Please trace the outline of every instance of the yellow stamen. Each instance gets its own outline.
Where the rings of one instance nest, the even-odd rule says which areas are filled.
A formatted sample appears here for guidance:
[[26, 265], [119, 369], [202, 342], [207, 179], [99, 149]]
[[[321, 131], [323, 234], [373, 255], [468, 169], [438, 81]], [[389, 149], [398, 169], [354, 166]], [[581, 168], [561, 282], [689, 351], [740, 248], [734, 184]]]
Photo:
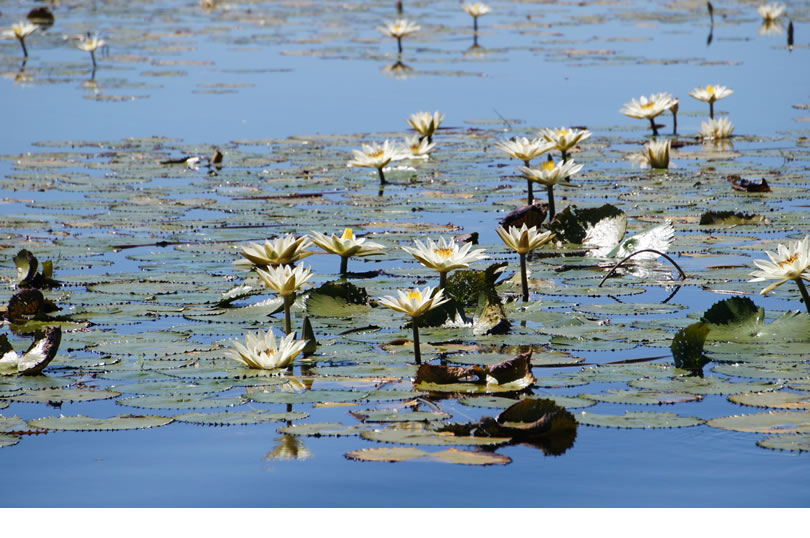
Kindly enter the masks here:
[[353, 231], [351, 228], [345, 228], [343, 233], [341, 237], [342, 240], [354, 240], [354, 236]]
[[713, 96], [715, 92], [713, 85], [710, 85], [706, 87], [706, 91], [708, 94]]
[[417, 289], [413, 289], [415, 290], [410, 290], [408, 293], [408, 299], [410, 300], [414, 300], [421, 301], [422, 299], [421, 292]]
[[554, 170], [556, 166], [554, 162], [549, 160], [543, 162], [543, 169], [549, 171]]
[[437, 248], [433, 250], [435, 253], [444, 258], [448, 258], [452, 256], [453, 252], [453, 248]]
[[783, 268], [791, 265], [798, 260], [799, 254], [797, 253], [792, 256], [782, 261], [778, 262], [778, 265]]

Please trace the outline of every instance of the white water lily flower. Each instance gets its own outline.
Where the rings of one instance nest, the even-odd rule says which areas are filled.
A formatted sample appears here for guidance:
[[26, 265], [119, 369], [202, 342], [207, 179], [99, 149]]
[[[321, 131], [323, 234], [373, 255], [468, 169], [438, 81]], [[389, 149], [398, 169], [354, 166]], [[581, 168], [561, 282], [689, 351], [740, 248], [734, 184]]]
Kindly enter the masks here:
[[802, 280], [810, 281], [810, 234], [800, 241], [791, 241], [787, 245], [779, 244], [776, 253], [765, 251], [770, 260], [753, 260], [759, 270], [750, 273], [754, 278], [748, 281], [753, 282], [768, 280], [777, 280], [777, 282], [766, 287], [759, 293], [764, 295], [789, 280]]
[[701, 128], [699, 132], [699, 136], [704, 139], [725, 139], [731, 137], [735, 126], [725, 117], [717, 119], [711, 119], [707, 122], [701, 122]]
[[564, 127], [557, 129], [542, 129], [537, 135], [554, 145], [558, 150], [566, 152], [577, 145], [578, 143], [591, 137], [592, 133], [588, 130], [570, 129]]
[[762, 18], [766, 21], [772, 21], [780, 17], [785, 13], [786, 7], [784, 4], [769, 3], [759, 6], [757, 9], [757, 11]]
[[525, 222], [520, 229], [512, 225], [507, 230], [500, 226], [496, 229], [496, 231], [505, 244], [520, 254], [525, 254], [549, 242], [554, 238], [555, 234], [549, 231], [538, 233], [536, 225], [528, 229]]
[[466, 321], [459, 311], [456, 311], [455, 315], [453, 319], [448, 318], [442, 326], [444, 328], [455, 328], [459, 329], [464, 328], [473, 328], [473, 321]]
[[313, 275], [310, 267], [299, 266], [293, 269], [288, 264], [275, 267], [270, 267], [266, 270], [257, 267], [257, 274], [267, 286], [275, 291], [280, 295], [285, 298], [291, 295], [301, 288]]
[[370, 144], [362, 144], [362, 150], [352, 150], [354, 158], [346, 164], [351, 167], [361, 167], [381, 169], [387, 165], [393, 160], [399, 160], [403, 156], [389, 140], [385, 140], [382, 145], [374, 142]]
[[[289, 235], [271, 240], [266, 240], [264, 244], [251, 243], [246, 247], [242, 247], [242, 255], [253, 264], [260, 266], [275, 266], [292, 264], [315, 253], [313, 252], [304, 250], [312, 244], [307, 236], [302, 236], [297, 238], [291, 234]], [[238, 265], [244, 265], [244, 263], [237, 262]]]
[[665, 140], [655, 140], [645, 144], [643, 151], [639, 154], [633, 154], [629, 158], [642, 168], [665, 169], [670, 168], [670, 155], [671, 141], [667, 139]]
[[104, 45], [105, 41], [96, 34], [92, 35], [89, 34], [77, 36], [78, 41], [76, 45], [78, 49], [88, 52], [93, 52]]
[[409, 125], [415, 129], [421, 136], [431, 138], [435, 133], [446, 116], [438, 111], [436, 111], [432, 114], [428, 112], [419, 112], [412, 114], [407, 121]]
[[363, 257], [382, 253], [384, 248], [381, 244], [368, 241], [364, 238], [356, 238], [351, 228], [345, 228], [343, 234], [339, 237], [335, 235], [328, 236], [314, 231], [311, 232], [312, 242], [326, 252], [338, 255], [342, 257]]
[[475, 18], [490, 13], [491, 9], [488, 5], [481, 2], [475, 2], [473, 3], [464, 3], [462, 7], [467, 13]]
[[380, 26], [376, 29], [382, 33], [395, 38], [400, 39], [418, 31], [422, 28], [419, 25], [406, 19], [398, 19], [394, 21], [388, 21], [384, 23], [384, 26]]
[[11, 29], [4, 31], [2, 35], [6, 38], [23, 40], [37, 30], [39, 26], [29, 22], [21, 21], [12, 25]]
[[419, 240], [415, 240], [416, 247], [401, 247], [407, 252], [413, 255], [423, 266], [434, 269], [440, 273], [446, 273], [456, 269], [469, 267], [470, 263], [487, 258], [483, 249], [477, 249], [471, 252], [472, 243], [466, 243], [461, 247], [453, 240], [446, 241], [442, 237], [435, 244], [431, 239], [427, 239], [427, 246]]
[[560, 184], [565, 185], [571, 185], [564, 181], [572, 175], [578, 173], [582, 168], [583, 164], [576, 164], [571, 160], [562, 161], [555, 164], [554, 162], [549, 160], [543, 163], [541, 168], [537, 168], [519, 167], [518, 170], [523, 174], [525, 178], [534, 182], [549, 186]]
[[552, 143], [546, 142], [541, 138], [536, 138], [530, 141], [525, 137], [516, 137], [511, 139], [496, 142], [495, 147], [512, 157], [523, 161], [525, 165], [531, 160], [547, 152], [555, 147]]
[[295, 333], [289, 334], [277, 342], [271, 329], [264, 333], [260, 330], [254, 335], [248, 332], [244, 346], [240, 341], [232, 341], [233, 350], [225, 350], [224, 354], [228, 357], [241, 363], [249, 368], [271, 370], [288, 366], [303, 350], [307, 343], [307, 340], [294, 340]]
[[439, 290], [434, 294], [434, 289], [428, 286], [421, 290], [417, 288], [406, 290], [397, 290], [397, 296], [385, 296], [378, 298], [379, 303], [389, 308], [406, 314], [412, 317], [418, 317], [424, 313], [450, 300], [443, 296], [443, 290]]
[[642, 96], [637, 100], [632, 98], [631, 102], [624, 105], [620, 112], [630, 117], [651, 120], [671, 108], [677, 102], [667, 93], [655, 93], [648, 97]]
[[411, 137], [406, 137], [405, 140], [406, 153], [410, 153], [409, 158], [416, 159], [428, 159], [430, 152], [434, 150], [435, 146], [435, 142], [429, 142], [426, 136], [420, 139], [419, 135], [414, 135]]
[[725, 86], [719, 85], [707, 85], [709, 86], [695, 88], [689, 92], [689, 95], [696, 99], [709, 103], [713, 103], [732, 94], [733, 90]]

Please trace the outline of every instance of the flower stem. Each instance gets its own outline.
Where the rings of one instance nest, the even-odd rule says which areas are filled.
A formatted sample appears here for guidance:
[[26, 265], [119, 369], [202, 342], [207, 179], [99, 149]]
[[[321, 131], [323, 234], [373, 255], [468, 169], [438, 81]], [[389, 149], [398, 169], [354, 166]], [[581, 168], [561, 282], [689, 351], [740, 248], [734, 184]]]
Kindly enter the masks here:
[[378, 169], [377, 168], [381, 186], [382, 185], [384, 185], [388, 183], [386, 179], [385, 178], [382, 167], [379, 168]]
[[291, 301], [293, 296], [284, 296], [283, 300], [285, 319], [285, 335], [289, 335], [292, 331], [291, 325], [290, 306]]
[[441, 289], [445, 289], [447, 276], [447, 272], [440, 272], [440, 281], [438, 289], [443, 290]]
[[401, 37], [397, 37], [398, 51], [399, 54], [402, 54], [403, 51], [402, 46], [402, 39]]
[[553, 185], [547, 185], [548, 207], [549, 218], [549, 222], [551, 222], [555, 215], [555, 208], [553, 190]]
[[340, 271], [340, 275], [344, 277], [347, 273], [348, 259], [350, 258], [347, 256], [341, 256]]
[[90, 50], [91, 57], [93, 69], [94, 71], [96, 68], [96, 62], [95, 58], [94, 51]]
[[523, 302], [528, 302], [529, 298], [528, 283], [526, 261], [526, 253], [519, 253], [520, 261], [521, 280], [522, 292], [522, 298]]
[[673, 136], [676, 136], [677, 134], [677, 113], [673, 112]]
[[478, 29], [478, 18], [474, 16], [474, 33], [476, 33], [477, 35]]
[[26, 46], [24, 42], [24, 38], [18, 38], [22, 48], [23, 49], [24, 57], [28, 58], [28, 54]]
[[415, 358], [415, 361], [417, 365], [421, 364], [421, 359], [420, 344], [418, 330], [418, 317], [412, 317], [413, 338], [413, 342]]
[[564, 162], [568, 160], [567, 151], [565, 150], [561, 150], [561, 159], [562, 163], [566, 163]]
[[797, 284], [802, 295], [805, 306], [810, 314], [810, 295], [807, 290], [805, 285], [801, 278], [796, 278], [795, 281]]
[[534, 201], [533, 190], [533, 183], [532, 181], [527, 179], [527, 188], [528, 192], [527, 197], [527, 205], [531, 206], [531, 204], [532, 206]]
[[651, 126], [653, 132], [653, 136], [658, 136], [657, 126], [656, 126], [654, 118], [649, 118]]
[[710, 119], [713, 119], [714, 115], [714, 104], [711, 100], [709, 103], [710, 107]]

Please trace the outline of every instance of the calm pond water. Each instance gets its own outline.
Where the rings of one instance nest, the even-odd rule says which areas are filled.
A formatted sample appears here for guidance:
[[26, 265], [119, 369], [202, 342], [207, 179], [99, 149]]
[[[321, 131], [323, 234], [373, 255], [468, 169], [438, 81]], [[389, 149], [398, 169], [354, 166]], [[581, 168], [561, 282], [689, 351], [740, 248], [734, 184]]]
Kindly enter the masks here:
[[[25, 247], [42, 260], [57, 260], [55, 277], [66, 286], [47, 293], [77, 325], [66, 326], [60, 350], [41, 385], [0, 377], [0, 415], [28, 420], [57, 416], [174, 415], [225, 410], [221, 407], [137, 407], [122, 401], [141, 393], [132, 385], [170, 379], [203, 385], [227, 378], [216, 397], [241, 399], [233, 411], [287, 412], [285, 403], [241, 400], [258, 388], [240, 386], [221, 352], [231, 338], [283, 324], [270, 310], [217, 309], [218, 296], [245, 280], [235, 245], [288, 233], [337, 232], [350, 225], [389, 247], [379, 261], [352, 259], [350, 271], [384, 270], [378, 278], [352, 280], [374, 297], [411, 285], [436, 285], [435, 273], [418, 266], [398, 248], [420, 238], [478, 231], [480, 247], [514, 271], [517, 261], [494, 232], [499, 220], [525, 200], [525, 182], [494, 142], [509, 136], [533, 136], [541, 127], [586, 126], [594, 133], [572, 157], [585, 165], [574, 189], [559, 188], [558, 203], [592, 207], [611, 202], [628, 214], [628, 236], [672, 217], [677, 235], [670, 251], [693, 280], [668, 300], [676, 273], [661, 262], [657, 278], [617, 278], [610, 295], [592, 296], [575, 290], [594, 287], [603, 273], [585, 269], [557, 271], [560, 258], [533, 258], [531, 276], [549, 284], [532, 290], [535, 310], [507, 309], [514, 322], [510, 335], [475, 337], [470, 330], [425, 329], [426, 358], [441, 352], [512, 356], [518, 345], [533, 345], [538, 362], [572, 361], [568, 368], [533, 368], [537, 378], [577, 373], [576, 360], [593, 363], [662, 356], [655, 364], [672, 365], [669, 344], [676, 331], [696, 321], [710, 305], [736, 295], [751, 297], [771, 320], [803, 307], [795, 287], [782, 286], [770, 297], [759, 297], [759, 283], [747, 284], [753, 261], [783, 238], [799, 239], [810, 232], [808, 34], [810, 11], [806, 2], [787, 2], [787, 16], [765, 28], [753, 2], [715, 2], [713, 26], [704, 2], [492, 2], [473, 48], [472, 20], [455, 1], [404, 2], [404, 14], [423, 28], [403, 41], [405, 70], [396, 71], [396, 42], [375, 29], [396, 15], [395, 2], [253, 2], [108, 2], [54, 7], [55, 25], [26, 38], [28, 61], [15, 39], [0, 41], [0, 94], [8, 120], [0, 153], [0, 268], [4, 305], [15, 290], [13, 255]], [[112, 432], [68, 431], [21, 435], [20, 443], [0, 447], [0, 467], [5, 480], [0, 506], [256, 506], [749, 507], [807, 507], [810, 503], [810, 457], [807, 452], [771, 450], [756, 445], [769, 434], [732, 431], [707, 426], [655, 429], [579, 426], [574, 444], [558, 457], [523, 444], [496, 449], [510, 463], [479, 467], [417, 460], [392, 463], [349, 461], [347, 452], [393, 446], [350, 435], [313, 437], [280, 433], [283, 421], [225, 427], [175, 422], [162, 427]], [[388, 353], [381, 345], [411, 335], [398, 316], [375, 309], [356, 315], [359, 326], [376, 324], [381, 330], [342, 336], [351, 320], [313, 316], [320, 347], [312, 370], [296, 366], [294, 378], [315, 380], [310, 389], [413, 391], [410, 350]], [[785, 347], [775, 341], [738, 348], [709, 347], [727, 359], [706, 366], [705, 375], [734, 382], [770, 382], [776, 391], [808, 392], [807, 324], [798, 324]], [[344, 166], [360, 143], [408, 136], [407, 117], [422, 109], [446, 114], [432, 160], [388, 174], [394, 183], [378, 198], [376, 174]], [[677, 166], [665, 174], [638, 170], [626, 159], [649, 137], [648, 123], [618, 113], [630, 99], [663, 90], [679, 97]], [[704, 420], [768, 410], [732, 403], [725, 392], [670, 405], [595, 404], [586, 413], [669, 412]], [[700, 144], [695, 137], [708, 108], [687, 93], [706, 84], [725, 84], [735, 92], [714, 106], [735, 124], [732, 148]], [[348, 411], [391, 408], [402, 403], [391, 393], [348, 405], [295, 403], [292, 410], [310, 415], [290, 422], [361, 425]], [[125, 393], [110, 399], [49, 405], [16, 400], [23, 392], [55, 387]], [[563, 397], [630, 389], [633, 375], [596, 377], [578, 386], [533, 388], [534, 395]], [[698, 227], [701, 214], [717, 208], [766, 216], [768, 223], [733, 227]], [[215, 146], [226, 155], [220, 174], [160, 164], [160, 160], [213, 153]], [[756, 364], [788, 356], [795, 371], [756, 375], [712, 369], [749, 358]], [[456, 422], [470, 422], [501, 411], [446, 399], [435, 404]], [[767, 196], [737, 194], [724, 179], [731, 174], [772, 183]], [[70, 36], [99, 31], [109, 46], [96, 52], [97, 70]], [[316, 286], [336, 278], [337, 260], [327, 255], [310, 257]], [[2, 27], [24, 19], [30, 6], [0, 1]], [[32, 339], [1, 329], [19, 351]], [[569, 245], [569, 264], [593, 264]], [[660, 116], [661, 135], [671, 134], [672, 116]], [[787, 20], [794, 21], [795, 46], [787, 48]], [[516, 289], [504, 286], [502, 298], [515, 298]], [[429, 453], [447, 448], [419, 445]], [[282, 198], [312, 192], [313, 198]]]

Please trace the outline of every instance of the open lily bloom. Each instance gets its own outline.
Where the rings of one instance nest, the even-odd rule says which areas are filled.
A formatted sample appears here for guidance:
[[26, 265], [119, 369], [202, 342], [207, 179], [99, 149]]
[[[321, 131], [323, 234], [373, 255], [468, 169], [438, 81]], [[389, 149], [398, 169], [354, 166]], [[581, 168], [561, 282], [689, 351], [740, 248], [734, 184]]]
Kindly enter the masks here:
[[334, 235], [328, 236], [313, 231], [311, 234], [313, 243], [327, 252], [341, 256], [341, 261], [340, 274], [346, 274], [348, 258], [353, 256], [362, 257], [383, 253], [384, 246], [380, 244], [368, 241], [364, 238], [357, 239], [354, 234], [352, 228], [346, 228], [340, 237]]
[[270, 370], [285, 367], [292, 363], [297, 356], [301, 353], [306, 345], [306, 340], [295, 340], [292, 333], [277, 341], [271, 329], [264, 333], [260, 330], [255, 335], [247, 333], [245, 344], [234, 340], [232, 344], [235, 349], [223, 351], [226, 356], [241, 363], [249, 368]]
[[426, 112], [419, 112], [412, 114], [407, 121], [409, 125], [415, 129], [422, 137], [427, 137], [431, 142], [431, 139], [445, 118], [445, 115], [440, 113], [439, 111], [435, 111], [433, 114]]
[[707, 122], [701, 122], [701, 128], [699, 132], [699, 136], [704, 139], [713, 139], [717, 140], [730, 138], [733, 133], [734, 125], [725, 117], [717, 119], [711, 119]]
[[402, 247], [402, 249], [411, 254], [424, 266], [434, 269], [444, 275], [452, 270], [469, 267], [470, 263], [487, 258], [482, 248], [471, 251], [472, 243], [466, 243], [461, 247], [451, 239], [447, 241], [441, 237], [435, 244], [431, 239], [427, 239], [427, 246], [418, 240], [415, 241], [416, 247]]
[[[799, 241], [792, 241], [787, 244], [779, 244], [776, 253], [768, 251], [766, 253], [770, 260], [753, 260], [758, 269], [749, 274], [755, 278], [748, 280], [754, 282], [769, 280], [778, 281], [761, 290], [760, 294], [764, 295], [787, 281], [794, 280], [800, 285], [800, 289], [804, 288], [803, 280], [810, 281], [810, 235]], [[810, 305], [807, 306], [810, 311]]]
[[448, 299], [443, 296], [443, 290], [437, 290], [434, 294], [434, 289], [428, 286], [421, 290], [417, 288], [406, 290], [397, 290], [397, 296], [385, 296], [378, 298], [379, 303], [389, 308], [406, 314], [412, 317], [417, 317], [434, 308], [449, 301]]
[[90, 34], [78, 36], [78, 40], [76, 46], [81, 50], [88, 52], [93, 52], [104, 45], [105, 41], [96, 34], [91, 35]]
[[[297, 238], [290, 233], [289, 235], [271, 240], [266, 240], [264, 244], [251, 243], [246, 247], [242, 247], [242, 254], [250, 263], [259, 266], [275, 266], [293, 264], [302, 259], [314, 254], [314, 252], [305, 250], [312, 244], [307, 236], [302, 236]], [[242, 261], [235, 263], [238, 265], [247, 265]]]
[[528, 228], [524, 222], [521, 228], [510, 226], [507, 230], [500, 226], [496, 230], [504, 243], [519, 254], [525, 254], [549, 242], [554, 238], [554, 234], [549, 231], [539, 233], [536, 226]]
[[538, 135], [554, 145], [559, 150], [565, 152], [574, 147], [580, 142], [591, 137], [592, 133], [588, 130], [570, 129], [563, 127], [557, 129], [544, 129], [539, 132]]
[[435, 147], [435, 143], [431, 142], [430, 143], [426, 137], [421, 138], [417, 135], [413, 135], [412, 137], [406, 137], [405, 142], [406, 153], [411, 153], [407, 156], [412, 159], [428, 159], [431, 152]]
[[266, 285], [283, 297], [290, 296], [302, 287], [313, 275], [312, 270], [308, 267], [299, 266], [294, 269], [287, 265], [270, 267], [266, 270], [261, 269], [257, 269], [257, 273]]
[[582, 164], [576, 164], [571, 160], [561, 161], [555, 164], [553, 161], [547, 161], [543, 163], [541, 168], [537, 168], [519, 167], [518, 170], [528, 179], [534, 182], [547, 186], [551, 186], [559, 184], [567, 185], [565, 180], [571, 176], [579, 172], [583, 166]]
[[780, 17], [785, 13], [786, 7], [784, 4], [768, 3], [769, 4], [764, 4], [758, 7], [757, 11], [762, 18], [767, 21], [772, 21]]
[[21, 21], [12, 25], [11, 29], [3, 32], [3, 38], [12, 39], [16, 38], [20, 43], [25, 57], [29, 56], [28, 55], [24, 40], [39, 28], [39, 26], [28, 22]]
[[363, 167], [380, 169], [387, 165], [393, 160], [397, 160], [401, 154], [389, 140], [385, 140], [382, 144], [372, 142], [371, 144], [362, 144], [362, 150], [352, 150], [354, 158], [346, 164], [351, 167]]
[[528, 162], [554, 148], [554, 144], [545, 141], [541, 138], [536, 138], [530, 141], [525, 137], [516, 137], [508, 140], [503, 140], [496, 142], [495, 147], [500, 150], [508, 154], [509, 156], [522, 161], [528, 166]]
[[475, 18], [487, 14], [491, 12], [491, 8], [486, 4], [479, 2], [472, 3], [465, 3], [461, 5], [464, 11]]
[[631, 102], [624, 105], [620, 112], [630, 117], [641, 119], [647, 119], [651, 120], [669, 109], [675, 104], [675, 100], [667, 93], [652, 94], [648, 97], [642, 96], [637, 100], [632, 98]]
[[384, 25], [377, 28], [380, 32], [387, 35], [398, 39], [419, 31], [422, 27], [406, 19], [396, 19], [398, 20], [385, 22]]
[[633, 162], [642, 168], [665, 169], [670, 168], [670, 154], [671, 142], [668, 138], [667, 140], [655, 140], [646, 144], [640, 154], [634, 154], [629, 157]]
[[689, 92], [689, 95], [696, 99], [706, 102], [711, 103], [729, 96], [733, 93], [733, 90], [725, 86], [719, 85], [707, 85], [709, 86], [695, 88]]

